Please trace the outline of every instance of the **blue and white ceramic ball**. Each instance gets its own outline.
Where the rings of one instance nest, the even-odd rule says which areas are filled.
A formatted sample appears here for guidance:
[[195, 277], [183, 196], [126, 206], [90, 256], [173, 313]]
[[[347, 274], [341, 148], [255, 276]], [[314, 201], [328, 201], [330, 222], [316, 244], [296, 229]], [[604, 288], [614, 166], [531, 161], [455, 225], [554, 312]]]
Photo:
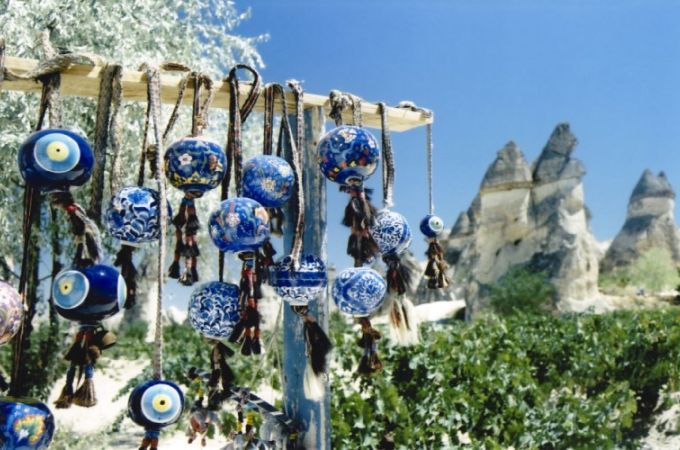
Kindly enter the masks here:
[[186, 137], [175, 142], [167, 149], [164, 156], [166, 177], [173, 186], [194, 197], [200, 197], [203, 193], [220, 185], [225, 174], [226, 157], [222, 149], [217, 143], [203, 137]]
[[0, 450], [43, 450], [49, 448], [55, 429], [55, 422], [52, 413], [45, 404], [33, 399], [6, 397], [0, 397]]
[[62, 129], [47, 129], [32, 133], [19, 149], [18, 158], [20, 171], [26, 183], [36, 188], [47, 192], [68, 190], [69, 186], [81, 186], [90, 179], [94, 165], [94, 157], [90, 146], [86, 140], [76, 133]]
[[177, 422], [180, 418], [184, 408], [184, 396], [181, 390], [175, 383], [165, 380], [148, 380], [138, 385], [131, 393], [128, 400], [128, 415], [135, 423], [149, 430], [159, 430], [164, 427]]
[[[111, 236], [129, 245], [138, 245], [158, 240], [161, 232], [160, 221], [160, 194], [155, 190], [139, 186], [121, 188], [111, 199], [105, 212], [105, 224], [108, 231]], [[168, 218], [173, 215], [168, 203]]]
[[339, 273], [338, 273], [334, 282], [332, 291], [332, 295], [336, 304], [341, 311], [355, 317], [363, 317], [368, 316], [377, 310], [381, 305], [384, 299], [387, 287], [386, 282], [380, 274], [371, 268], [365, 267], [347, 268]]
[[20, 327], [23, 317], [23, 304], [21, 296], [14, 287], [4, 281], [0, 281], [0, 345], [8, 343], [16, 334]]
[[381, 210], [376, 214], [374, 224], [370, 227], [369, 231], [373, 239], [378, 246], [381, 254], [400, 254], [408, 248], [411, 242], [412, 238], [410, 227], [405, 217], [396, 212], [385, 210]]
[[127, 291], [125, 281], [116, 269], [106, 265], [98, 264], [82, 269], [69, 269], [58, 274], [54, 281], [52, 288], [52, 294], [55, 307], [58, 313], [64, 318], [84, 324], [95, 324], [106, 318], [111, 317], [123, 309]]
[[260, 155], [252, 158], [244, 164], [243, 173], [243, 195], [259, 202], [262, 206], [274, 208], [283, 206], [289, 199], [293, 193], [295, 181], [295, 176], [289, 164], [282, 158], [271, 155]]
[[199, 332], [208, 338], [226, 338], [230, 336], [236, 323], [240, 320], [239, 307], [239, 287], [233, 284], [214, 281], [202, 284], [193, 291], [190, 298], [188, 308], [188, 315], [191, 325]]
[[307, 254], [302, 254], [299, 260], [299, 266], [297, 270], [293, 270], [291, 266], [291, 257], [287, 256], [277, 262], [271, 270], [270, 283], [275, 289], [278, 295], [285, 301], [292, 305], [298, 306], [305, 305], [317, 298], [325, 288], [327, 284], [327, 276], [326, 267], [323, 261], [315, 255]]
[[374, 136], [364, 128], [353, 126], [340, 126], [330, 131], [322, 137], [318, 145], [318, 158], [320, 169], [326, 178], [340, 184], [359, 184], [375, 172], [380, 156], [380, 149]]
[[439, 217], [435, 215], [428, 215], [422, 219], [420, 223], [420, 230], [426, 237], [430, 238], [434, 238], [440, 235], [444, 230], [444, 224], [443, 220]]
[[270, 234], [269, 216], [265, 208], [255, 200], [243, 197], [237, 197], [222, 201], [219, 208], [210, 215], [209, 222], [209, 232], [214, 243], [222, 252], [232, 252], [253, 251], [260, 247]]

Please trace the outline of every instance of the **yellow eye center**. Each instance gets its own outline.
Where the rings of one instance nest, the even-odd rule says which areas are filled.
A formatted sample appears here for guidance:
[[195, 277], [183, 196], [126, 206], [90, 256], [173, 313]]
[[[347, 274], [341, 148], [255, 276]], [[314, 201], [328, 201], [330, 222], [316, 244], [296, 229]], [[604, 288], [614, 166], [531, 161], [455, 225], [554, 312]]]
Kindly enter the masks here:
[[168, 411], [172, 406], [170, 397], [164, 394], [159, 394], [154, 397], [152, 403], [154, 409], [158, 412], [162, 413]]
[[67, 295], [72, 291], [73, 287], [73, 283], [69, 280], [64, 280], [59, 284], [59, 288], [60, 292], [64, 295]]
[[60, 161], [64, 161], [69, 155], [69, 149], [67, 145], [63, 142], [55, 141], [48, 144], [46, 151], [47, 155], [51, 160], [59, 162]]

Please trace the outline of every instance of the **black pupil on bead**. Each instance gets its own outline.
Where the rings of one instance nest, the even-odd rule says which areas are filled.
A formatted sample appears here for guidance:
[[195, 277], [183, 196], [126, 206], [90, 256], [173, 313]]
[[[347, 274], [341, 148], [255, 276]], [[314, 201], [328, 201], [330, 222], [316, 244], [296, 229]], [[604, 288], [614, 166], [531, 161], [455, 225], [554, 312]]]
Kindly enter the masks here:
[[161, 400], [160, 403], [161, 405], [165, 405], [165, 401], [163, 400]]

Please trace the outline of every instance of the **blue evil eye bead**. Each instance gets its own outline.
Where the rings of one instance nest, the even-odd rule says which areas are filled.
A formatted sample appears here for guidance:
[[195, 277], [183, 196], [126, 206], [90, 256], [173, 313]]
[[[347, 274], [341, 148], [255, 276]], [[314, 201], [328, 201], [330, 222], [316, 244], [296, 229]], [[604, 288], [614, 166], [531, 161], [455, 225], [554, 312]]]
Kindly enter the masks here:
[[61, 129], [46, 129], [32, 134], [22, 145], [19, 150], [18, 159], [20, 171], [27, 184], [44, 191], [65, 191], [71, 186], [81, 186], [90, 179], [94, 163], [93, 153], [87, 141], [76, 133]]
[[434, 238], [438, 236], [443, 232], [444, 228], [444, 224], [443, 220], [439, 217], [434, 215], [428, 215], [420, 221], [420, 229], [423, 234], [424, 235], [429, 238]]
[[137, 424], [148, 429], [159, 429], [177, 422], [182, 414], [184, 407], [184, 396], [181, 390], [175, 383], [164, 380], [149, 380], [138, 385], [131, 393], [128, 400], [128, 413], [130, 418]]
[[[155, 190], [143, 187], [125, 187], [116, 193], [111, 199], [105, 212], [105, 223], [107, 230], [112, 237], [130, 245], [138, 245], [158, 240], [161, 232], [160, 221], [160, 194]], [[172, 211], [168, 203], [168, 217], [172, 217]]]
[[56, 311], [66, 319], [79, 322], [83, 324], [94, 324], [119, 312], [123, 307], [126, 297], [126, 287], [125, 282], [116, 269], [105, 265], [96, 265], [83, 269], [72, 269], [61, 272], [55, 279], [52, 288], [52, 294]]
[[209, 223], [209, 232], [214, 243], [222, 252], [232, 252], [251, 251], [257, 249], [270, 235], [269, 217], [265, 208], [258, 202], [248, 198], [239, 197], [225, 200], [220, 204], [219, 209], [210, 214]]
[[5, 450], [19, 449], [24, 450], [43, 450], [48, 448], [52, 440], [55, 429], [55, 423], [54, 418], [50, 410], [45, 404], [33, 399], [25, 398], [0, 397], [0, 449]]
[[200, 285], [191, 294], [188, 307], [188, 315], [191, 325], [199, 332], [208, 338], [226, 338], [230, 336], [236, 323], [240, 320], [239, 307], [239, 288], [234, 284], [219, 282], [209, 282]]
[[164, 156], [166, 176], [170, 183], [175, 187], [195, 197], [200, 197], [203, 193], [220, 185], [224, 176], [226, 160], [223, 150], [217, 143], [202, 137], [186, 137], [175, 142], [167, 149]]
[[15, 336], [19, 329], [23, 316], [23, 305], [21, 297], [17, 290], [4, 281], [0, 281], [0, 345], [7, 343]]
[[277, 294], [285, 301], [295, 306], [307, 305], [311, 301], [317, 298], [327, 285], [327, 276], [326, 267], [323, 261], [314, 255], [306, 254], [302, 254], [299, 260], [299, 266], [297, 270], [292, 270], [291, 263], [291, 257], [287, 256], [282, 259], [273, 266], [270, 271], [271, 273], [269, 283], [274, 286]]
[[340, 126], [330, 131], [322, 137], [318, 145], [318, 158], [320, 169], [326, 178], [340, 184], [360, 184], [375, 172], [380, 156], [380, 149], [374, 136], [365, 129], [354, 126]]
[[243, 195], [259, 202], [262, 206], [275, 208], [283, 206], [289, 199], [292, 194], [295, 181], [295, 177], [293, 171], [288, 163], [282, 158], [270, 155], [259, 155], [248, 160], [245, 164], [243, 170]]
[[411, 242], [412, 238], [410, 227], [404, 216], [396, 212], [385, 210], [380, 210], [375, 217], [374, 223], [369, 229], [371, 236], [378, 246], [381, 254], [400, 254], [408, 248]]
[[357, 267], [343, 270], [337, 276], [333, 284], [332, 295], [336, 304], [341, 311], [355, 317], [363, 317], [368, 316], [377, 310], [381, 305], [384, 299], [386, 291], [386, 283], [382, 276], [372, 269], [367, 267]]

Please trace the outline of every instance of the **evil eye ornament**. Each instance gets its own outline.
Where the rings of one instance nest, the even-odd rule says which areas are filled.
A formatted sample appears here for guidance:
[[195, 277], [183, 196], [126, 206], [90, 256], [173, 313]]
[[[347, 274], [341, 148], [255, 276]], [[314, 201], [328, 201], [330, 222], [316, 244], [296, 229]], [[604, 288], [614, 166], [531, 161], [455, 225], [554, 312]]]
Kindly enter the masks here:
[[[143, 187], [125, 187], [116, 193], [111, 199], [105, 213], [105, 225], [110, 235], [128, 245], [134, 246], [158, 240], [161, 232], [160, 221], [160, 194], [155, 190]], [[168, 217], [172, 217], [172, 211], [168, 203]]]
[[374, 136], [365, 129], [354, 126], [340, 126], [330, 131], [322, 137], [318, 145], [318, 155], [319, 167], [326, 178], [340, 184], [360, 184], [376, 170], [380, 155], [380, 149]]
[[219, 208], [210, 215], [209, 222], [209, 232], [214, 243], [222, 252], [232, 252], [251, 251], [260, 247], [270, 234], [269, 216], [265, 208], [258, 202], [248, 198], [238, 197], [221, 201]]
[[0, 397], [0, 450], [43, 450], [49, 448], [55, 429], [55, 423], [53, 415], [46, 405], [34, 399], [6, 397]]
[[159, 429], [172, 424], [178, 421], [184, 409], [184, 395], [178, 386], [173, 382], [162, 380], [149, 380], [138, 385], [131, 393], [128, 400], [128, 413], [130, 417], [135, 423], [148, 429]]
[[274, 286], [277, 294], [285, 301], [292, 305], [297, 306], [306, 305], [318, 297], [327, 285], [327, 276], [326, 267], [323, 261], [319, 258], [313, 255], [301, 255], [299, 262], [299, 266], [297, 270], [292, 270], [291, 263], [291, 257], [287, 256], [275, 264], [272, 268], [269, 283]]
[[259, 155], [248, 160], [245, 164], [243, 170], [243, 195], [259, 202], [262, 206], [275, 208], [283, 206], [289, 199], [292, 194], [295, 181], [295, 176], [289, 164], [282, 158], [270, 155]]
[[93, 153], [87, 141], [76, 133], [61, 129], [46, 129], [32, 134], [20, 147], [18, 155], [18, 161], [21, 174], [27, 184], [47, 192], [68, 190], [70, 186], [81, 186], [90, 179], [94, 163]]
[[428, 215], [420, 221], [420, 230], [426, 237], [430, 238], [434, 238], [438, 236], [443, 232], [444, 228], [444, 224], [443, 220], [439, 217], [434, 215]]
[[355, 317], [364, 317], [368, 316], [377, 310], [381, 305], [384, 299], [387, 287], [385, 281], [381, 275], [373, 269], [366, 267], [357, 267], [343, 270], [337, 276], [333, 284], [332, 295], [336, 304], [341, 311]]
[[126, 298], [126, 287], [125, 282], [116, 269], [105, 265], [96, 265], [83, 269], [73, 269], [64, 271], [57, 275], [53, 284], [52, 293], [56, 310], [60, 315], [69, 320], [76, 321], [82, 324], [95, 324], [106, 318], [114, 315], [122, 309]]
[[164, 156], [166, 176], [170, 183], [175, 187], [194, 197], [200, 197], [203, 193], [220, 185], [225, 173], [226, 158], [222, 148], [216, 143], [208, 139], [200, 137], [186, 137], [175, 142], [167, 149]]
[[21, 297], [17, 291], [10, 285], [4, 281], [0, 281], [0, 345], [7, 343], [15, 336], [19, 329], [23, 316], [23, 305]]
[[404, 216], [396, 212], [385, 210], [380, 210], [375, 217], [374, 223], [369, 229], [371, 236], [378, 246], [381, 254], [400, 254], [408, 248], [411, 242], [412, 238], [410, 227]]
[[229, 337], [240, 318], [239, 309], [239, 287], [233, 284], [220, 282], [208, 282], [197, 287], [193, 292], [189, 301], [188, 314], [191, 325], [199, 332], [207, 337], [216, 339]]

